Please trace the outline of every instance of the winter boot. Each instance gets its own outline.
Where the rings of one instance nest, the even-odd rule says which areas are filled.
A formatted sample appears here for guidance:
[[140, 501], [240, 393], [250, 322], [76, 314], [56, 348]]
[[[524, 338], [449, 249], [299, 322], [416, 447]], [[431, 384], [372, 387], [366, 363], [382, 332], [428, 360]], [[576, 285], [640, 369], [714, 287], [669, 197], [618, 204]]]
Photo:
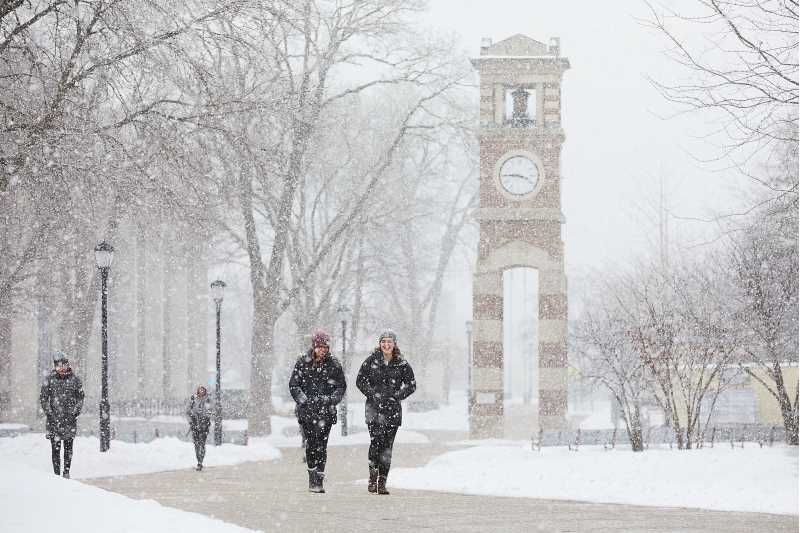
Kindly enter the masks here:
[[369, 470], [368, 493], [376, 493], [377, 489], [378, 469], [374, 467], [370, 467]]
[[324, 474], [319, 472], [315, 469], [308, 469], [309, 477], [309, 492], [318, 493], [325, 493], [323, 486], [322, 481]]
[[318, 471], [316, 475], [317, 477], [317, 486], [315, 492], [320, 493], [324, 493], [326, 492], [323, 485], [323, 481], [325, 476], [325, 473], [321, 471]]
[[63, 473], [63, 477], [67, 479], [70, 479], [70, 473], [68, 469], [65, 469]]
[[196, 467], [195, 468], [196, 471], [202, 471], [203, 467], [202, 463], [198, 463]]
[[377, 480], [377, 494], [382, 495], [388, 495], [391, 493], [386, 489], [386, 485], [387, 475], [378, 475]]

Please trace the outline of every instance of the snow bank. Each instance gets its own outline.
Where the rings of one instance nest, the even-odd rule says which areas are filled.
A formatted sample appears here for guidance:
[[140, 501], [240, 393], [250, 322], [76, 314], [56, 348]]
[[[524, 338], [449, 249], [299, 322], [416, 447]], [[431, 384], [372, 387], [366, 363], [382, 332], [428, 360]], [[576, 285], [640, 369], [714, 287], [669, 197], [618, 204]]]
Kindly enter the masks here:
[[[196, 462], [193, 443], [173, 438], [163, 438], [136, 444], [113, 440], [109, 451], [104, 453], [99, 452], [99, 439], [95, 437], [77, 437], [74, 442], [74, 456], [70, 475], [75, 479], [138, 474], [195, 467]], [[32, 433], [13, 438], [0, 438], [0, 457], [42, 472], [52, 474], [50, 442], [40, 433]], [[231, 465], [249, 461], [276, 460], [281, 457], [280, 451], [266, 442], [258, 441], [249, 446], [227, 444], [217, 447], [211, 445], [206, 448], [205, 466]]]
[[3, 503], [3, 511], [0, 515], [0, 531], [6, 532], [67, 533], [83, 533], [100, 530], [105, 533], [138, 533], [145, 531], [164, 533], [254, 533], [247, 529], [201, 515], [164, 507], [151, 500], [135, 500], [74, 481], [61, 478], [23, 464], [11, 463], [4, 452], [0, 454], [0, 499]]
[[531, 451], [529, 447], [519, 444], [511, 446], [484, 445], [442, 454], [419, 469], [396, 468], [392, 470], [391, 485], [399, 488], [444, 491], [471, 494], [615, 503], [670, 507], [682, 507], [798, 515], [798, 447], [779, 446], [763, 449], [754, 444], [750, 447], [733, 449], [723, 446], [712, 449], [688, 450], [651, 449], [642, 453], [621, 450], [605, 451], [600, 447], [583, 447], [576, 453], [563, 448], [544, 448], [539, 452]]

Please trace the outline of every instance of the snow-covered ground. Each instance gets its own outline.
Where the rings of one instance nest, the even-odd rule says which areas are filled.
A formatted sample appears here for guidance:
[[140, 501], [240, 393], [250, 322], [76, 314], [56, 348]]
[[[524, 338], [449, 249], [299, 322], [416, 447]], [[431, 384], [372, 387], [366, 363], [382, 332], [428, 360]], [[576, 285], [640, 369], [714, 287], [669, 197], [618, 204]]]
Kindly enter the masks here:
[[[196, 464], [193, 443], [170, 437], [157, 439], [147, 443], [132, 444], [116, 440], [112, 441], [110, 450], [104, 453], [99, 452], [99, 439], [95, 437], [77, 437], [74, 442], [74, 456], [70, 474], [75, 479], [137, 474], [191, 468]], [[14, 438], [0, 438], [0, 461], [9, 461], [52, 475], [50, 443], [42, 433], [30, 433]], [[204, 466], [231, 465], [249, 461], [276, 460], [281, 458], [280, 450], [260, 439], [255, 439], [250, 447], [224, 443], [221, 447], [208, 446]]]
[[136, 500], [74, 481], [66, 480], [19, 463], [2, 451], [0, 455], [0, 499], [3, 511], [0, 515], [0, 531], [11, 533], [139, 533], [143, 532], [174, 533], [252, 533], [253, 530], [243, 528], [198, 514], [169, 508], [151, 500]]
[[[728, 446], [685, 451], [654, 448], [637, 454], [623, 449], [605, 451], [600, 447], [583, 446], [577, 453], [560, 446], [532, 452], [528, 441], [487, 440], [450, 442], [455, 449], [434, 459], [422, 468], [393, 468], [390, 483], [397, 488], [458, 492], [473, 494], [699, 508], [798, 515], [798, 448], [778, 445], [772, 448], [760, 448], [754, 443], [733, 450]], [[137, 501], [52, 475], [49, 443], [40, 432], [0, 439], [0, 498], [4, 509], [0, 516], [0, 532], [24, 531], [70, 533], [153, 531], [232, 532], [251, 531], [202, 516], [167, 508], [151, 501]], [[74, 479], [125, 475], [194, 467], [193, 444], [170, 437], [136, 444], [114, 440], [110, 451], [101, 455], [97, 437], [81, 437], [75, 440], [75, 456], [71, 473]], [[266, 438], [252, 438], [248, 446], [225, 444], [221, 447], [207, 446], [206, 466], [229, 465], [258, 460], [280, 460], [280, 448], [300, 446], [294, 417], [272, 417], [273, 434]], [[404, 425], [397, 437], [397, 444], [429, 442], [427, 437], [418, 431], [435, 430], [466, 431], [466, 401], [455, 401], [439, 410], [426, 413], [404, 412]], [[360, 426], [353, 427], [350, 436], [342, 437], [339, 425], [331, 433], [330, 446], [368, 444], [369, 436]], [[52, 512], [41, 513], [43, 502], [58, 502], [58, 525]], [[352, 421], [363, 420], [363, 404], [350, 404]], [[246, 426], [244, 419], [225, 421], [226, 430], [243, 430]], [[181, 417], [166, 418], [160, 421], [181, 423]]]
[[436, 458], [421, 468], [394, 468], [391, 474], [391, 485], [398, 488], [443, 491], [471, 494], [615, 503], [798, 515], [798, 448], [780, 445], [770, 448], [760, 448], [754, 443], [735, 449], [725, 446], [695, 450], [676, 450], [653, 448], [639, 454], [624, 450], [605, 451], [602, 447], [582, 447], [577, 453], [564, 447], [543, 448], [539, 451], [531, 451], [529, 443], [501, 441], [493, 445], [483, 440], [481, 445], [447, 453]]
[[[77, 479], [137, 474], [191, 468], [196, 464], [193, 443], [172, 437], [167, 437], [136, 444], [113, 440], [109, 451], [104, 453], [99, 452], [99, 441], [97, 437], [77, 437], [74, 443], [74, 456], [71, 472], [72, 478]], [[210, 445], [212, 438], [210, 434], [204, 462], [205, 466], [231, 465], [251, 461], [276, 460], [281, 458], [280, 447], [300, 447], [300, 437], [292, 431], [297, 425], [294, 419], [282, 417], [272, 417], [273, 433], [270, 437], [250, 439], [249, 446], [225, 444], [219, 447]], [[27, 433], [14, 438], [0, 438], [0, 459], [11, 459], [15, 462], [46, 473], [52, 471], [50, 463], [50, 443], [42, 433]], [[335, 425], [329, 440], [329, 446], [356, 445], [369, 445], [369, 433], [361, 431], [343, 437], [339, 428]], [[430, 440], [424, 435], [417, 432], [401, 429], [397, 436], [396, 443], [426, 443]], [[225, 423], [224, 427], [228, 429], [245, 429], [247, 420], [232, 420]]]

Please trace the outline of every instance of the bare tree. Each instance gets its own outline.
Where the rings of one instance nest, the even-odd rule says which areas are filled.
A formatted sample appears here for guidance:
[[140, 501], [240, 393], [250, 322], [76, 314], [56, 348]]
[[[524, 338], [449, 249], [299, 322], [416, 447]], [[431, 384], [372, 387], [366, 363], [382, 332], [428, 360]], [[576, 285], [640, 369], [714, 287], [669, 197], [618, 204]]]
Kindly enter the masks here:
[[614, 398], [624, 421], [628, 437], [633, 451], [644, 451], [642, 420], [642, 405], [650, 394], [646, 368], [630, 333], [635, 329], [629, 322], [630, 317], [623, 309], [631, 295], [618, 281], [598, 278], [591, 281], [592, 293], [583, 300], [584, 310], [571, 326], [570, 345], [582, 376], [593, 384], [601, 386], [610, 392]]
[[798, 445], [798, 385], [786, 381], [785, 368], [798, 364], [798, 259], [796, 246], [786, 246], [787, 235], [777, 226], [762, 223], [758, 229], [746, 232], [730, 240], [728, 253], [721, 259], [732, 274], [734, 288], [731, 300], [736, 309], [735, 323], [745, 333], [744, 356], [740, 361], [741, 367], [749, 376], [763, 387], [778, 404], [783, 421], [787, 443]]
[[[626, 290], [631, 292], [630, 302], [636, 304], [626, 309], [632, 324], [630, 335], [651, 380], [654, 398], [665, 413], [676, 435], [676, 442], [680, 449], [691, 448], [701, 439], [708, 423], [717, 397], [730, 383], [735, 353], [740, 349], [733, 325], [718, 304], [720, 300], [714, 293], [713, 278], [700, 267], [688, 264], [663, 269], [656, 266], [644, 267], [637, 276], [629, 278]], [[709, 405], [708, 413], [704, 421], [702, 408]]]
[[[654, 84], [668, 100], [690, 108], [719, 114], [727, 141], [722, 155], [728, 156], [740, 151], [743, 157], [736, 162], [742, 164], [755, 153], [761, 152], [768, 158], [777, 145], [798, 143], [798, 2], [794, 0], [695, 0], [679, 12], [664, 5], [647, 2], [651, 15], [650, 25], [664, 35], [671, 46], [670, 53], [674, 60], [686, 69], [688, 79], [682, 84], [673, 84], [653, 80]], [[792, 190], [775, 189], [774, 193], [797, 192], [796, 183]], [[773, 184], [762, 182], [769, 188]]]
[[[250, 402], [249, 429], [253, 435], [269, 434], [276, 322], [300, 298], [314, 315], [323, 299], [309, 298], [307, 287], [321, 278], [320, 269], [335, 269], [339, 258], [348, 258], [344, 241], [359, 223], [361, 215], [394, 162], [410, 131], [435, 128], [441, 120], [426, 108], [459, 82], [442, 48], [412, 37], [408, 17], [421, 6], [415, 1], [341, 3], [311, 0], [294, 2], [276, 1], [254, 3], [242, 11], [235, 23], [225, 27], [230, 43], [210, 52], [219, 56], [215, 65], [230, 72], [232, 83], [218, 88], [254, 104], [248, 113], [230, 117], [207, 129], [218, 131], [219, 153], [234, 155], [221, 165], [229, 167], [226, 195], [238, 209], [228, 235], [243, 246], [249, 263], [254, 321], [251, 342]], [[379, 120], [369, 120], [351, 149], [334, 155], [342, 159], [329, 162], [328, 168], [340, 167], [335, 176], [316, 173], [326, 152], [324, 141], [340, 133], [346, 135], [350, 107], [366, 105]], [[325, 210], [314, 211], [313, 226], [307, 214], [327, 178], [334, 180], [339, 211], [331, 218]], [[401, 100], [396, 97], [413, 86], [419, 89], [413, 100]]]

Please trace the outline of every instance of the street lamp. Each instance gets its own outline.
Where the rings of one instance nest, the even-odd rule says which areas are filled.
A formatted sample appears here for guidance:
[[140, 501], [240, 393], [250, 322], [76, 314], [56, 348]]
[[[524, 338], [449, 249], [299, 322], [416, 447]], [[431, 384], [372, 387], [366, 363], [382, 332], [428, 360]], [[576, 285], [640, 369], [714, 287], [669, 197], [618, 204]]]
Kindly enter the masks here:
[[468, 371], [467, 382], [467, 400], [469, 404], [471, 396], [472, 390], [472, 343], [473, 321], [465, 321], [465, 329], [467, 337], [467, 367]]
[[211, 294], [216, 306], [216, 377], [215, 394], [216, 400], [215, 404], [214, 429], [214, 442], [215, 446], [221, 445], [223, 436], [222, 424], [221, 385], [221, 306], [223, 299], [223, 295], [226, 284], [223, 280], [215, 280], [211, 285]]
[[[346, 378], [348, 371], [346, 352], [346, 330], [347, 320], [351, 313], [351, 309], [345, 305], [341, 305], [337, 307], [336, 313], [341, 323], [342, 331], [342, 362], [343, 372]], [[348, 436], [348, 425], [347, 416], [348, 412], [347, 395], [346, 390], [340, 406], [341, 430], [341, 436]]]
[[107, 285], [108, 275], [113, 259], [114, 247], [110, 244], [104, 241], [94, 248], [96, 263], [101, 275], [101, 394], [99, 415], [100, 433], [100, 452], [107, 452], [110, 447], [110, 405], [108, 397], [108, 346], [107, 323]]

